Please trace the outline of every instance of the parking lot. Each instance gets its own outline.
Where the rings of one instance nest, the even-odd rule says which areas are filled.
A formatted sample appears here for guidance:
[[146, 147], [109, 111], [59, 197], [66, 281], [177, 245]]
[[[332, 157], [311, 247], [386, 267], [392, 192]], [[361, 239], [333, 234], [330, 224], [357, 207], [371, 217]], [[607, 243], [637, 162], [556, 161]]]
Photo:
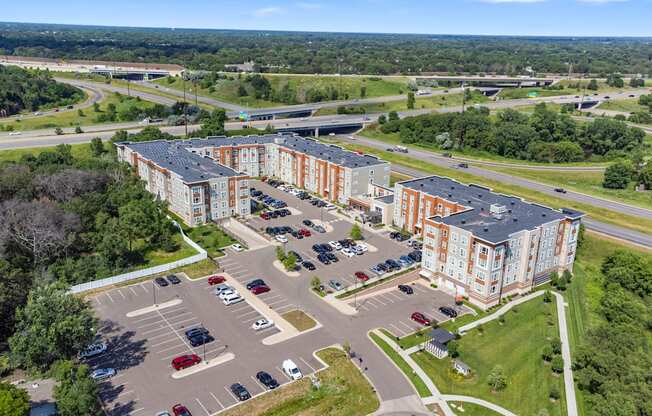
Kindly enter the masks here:
[[[268, 371], [281, 385], [290, 381], [280, 369], [282, 361], [290, 357], [305, 376], [321, 368], [322, 364], [311, 355], [324, 341], [317, 338], [313, 344], [300, 338], [283, 343], [283, 347], [263, 346], [260, 340], [278, 331], [275, 327], [257, 331], [251, 330], [251, 324], [263, 316], [246, 302], [226, 307], [216, 298], [206, 280], [190, 281], [183, 279], [181, 284], [161, 288], [149, 282], [119, 288], [96, 295], [91, 300], [101, 319], [100, 334], [108, 347], [107, 353], [87, 360], [93, 368], [114, 368], [118, 372], [115, 376], [100, 383], [102, 400], [108, 415], [149, 414], [169, 409], [177, 402], [187, 406], [194, 415], [210, 415], [238, 402], [229, 389], [230, 384], [241, 382], [253, 396], [266, 390], [254, 377], [259, 370]], [[210, 360], [226, 352], [236, 354], [233, 360], [179, 379], [171, 378], [175, 372], [170, 363], [173, 358], [187, 354], [196, 354], [203, 359]], [[185, 330], [200, 326], [207, 328], [216, 340], [199, 347], [192, 347], [184, 335]], [[176, 303], [171, 306], [127, 317], [128, 313], [153, 305], [154, 294], [158, 304]], [[265, 294], [267, 302], [277, 303], [280, 296], [273, 291]]]

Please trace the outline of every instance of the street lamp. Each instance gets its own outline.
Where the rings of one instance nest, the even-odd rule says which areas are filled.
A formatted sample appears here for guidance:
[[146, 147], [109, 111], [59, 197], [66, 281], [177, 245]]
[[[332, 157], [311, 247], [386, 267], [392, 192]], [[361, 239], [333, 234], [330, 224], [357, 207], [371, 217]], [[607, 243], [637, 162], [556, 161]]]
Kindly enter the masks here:
[[152, 279], [153, 296], [153, 302], [154, 306], [157, 306], [156, 295], [156, 290], [155, 281], [153, 280]]

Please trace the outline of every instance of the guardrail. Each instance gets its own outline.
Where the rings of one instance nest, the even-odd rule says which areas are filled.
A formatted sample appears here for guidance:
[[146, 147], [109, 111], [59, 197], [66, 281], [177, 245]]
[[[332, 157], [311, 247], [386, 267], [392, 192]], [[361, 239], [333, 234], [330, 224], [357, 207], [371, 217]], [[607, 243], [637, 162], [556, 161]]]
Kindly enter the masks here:
[[144, 269], [133, 271], [94, 281], [84, 283], [73, 286], [69, 289], [69, 292], [75, 294], [97, 289], [121, 283], [164, 272], [201, 261], [207, 258], [207, 252], [196, 243], [186, 236], [182, 229], [176, 221], [171, 221], [178, 227], [184, 241], [186, 243], [195, 249], [199, 253], [192, 256], [169, 263]]

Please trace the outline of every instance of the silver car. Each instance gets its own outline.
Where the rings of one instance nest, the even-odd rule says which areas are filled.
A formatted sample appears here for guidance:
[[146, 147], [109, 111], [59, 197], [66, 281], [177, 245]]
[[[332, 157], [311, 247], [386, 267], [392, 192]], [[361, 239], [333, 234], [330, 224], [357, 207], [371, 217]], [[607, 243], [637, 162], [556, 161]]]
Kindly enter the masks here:
[[90, 375], [91, 378], [95, 380], [102, 380], [115, 376], [116, 372], [115, 369], [111, 368], [99, 368], [101, 369], [94, 370]]

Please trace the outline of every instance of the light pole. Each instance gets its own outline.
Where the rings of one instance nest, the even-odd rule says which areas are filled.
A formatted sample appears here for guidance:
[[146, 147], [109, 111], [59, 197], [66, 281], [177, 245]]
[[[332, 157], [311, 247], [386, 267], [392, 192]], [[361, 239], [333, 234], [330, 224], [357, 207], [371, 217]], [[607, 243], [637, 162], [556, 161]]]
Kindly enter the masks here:
[[186, 91], [185, 82], [185, 78], [182, 74], [183, 95], [184, 107], [183, 105], [184, 113], [184, 117], [185, 133], [185, 137], [188, 138], [188, 129], [187, 110]]
[[154, 280], [152, 281], [153, 297], [154, 306], [157, 306], [156, 295], [156, 288]]

